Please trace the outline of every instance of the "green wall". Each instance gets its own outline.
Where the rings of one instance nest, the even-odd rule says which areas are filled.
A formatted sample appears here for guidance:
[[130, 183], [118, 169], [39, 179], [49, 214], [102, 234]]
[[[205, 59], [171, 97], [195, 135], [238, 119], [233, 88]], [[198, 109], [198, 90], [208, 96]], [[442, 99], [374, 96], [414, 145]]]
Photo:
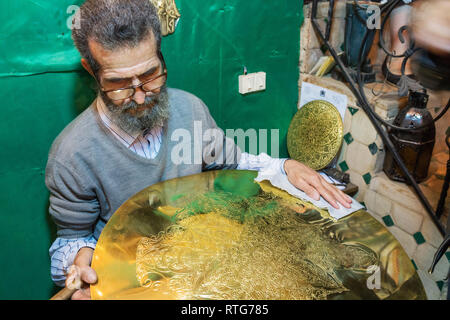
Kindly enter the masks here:
[[[44, 183], [44, 171], [50, 146], [57, 134], [78, 114], [86, 108], [95, 95], [94, 83], [79, 65], [79, 56], [72, 43], [66, 21], [71, 14], [66, 11], [69, 5], [83, 3], [77, 0], [17, 0], [0, 2], [0, 95], [3, 114], [0, 125], [1, 158], [0, 175], [0, 214], [1, 272], [0, 299], [47, 299], [56, 291], [50, 279], [48, 249], [55, 237], [55, 228], [48, 216], [48, 192]], [[202, 1], [198, 0], [176, 0], [181, 16], [176, 33], [163, 39], [162, 45], [169, 72], [169, 86], [183, 89], [195, 94], [205, 101], [219, 126], [225, 129], [280, 129], [280, 156], [286, 156], [286, 133], [291, 118], [296, 111], [299, 51], [299, 30], [302, 20], [302, 0], [261, 0], [257, 1], [225, 0]], [[238, 75], [242, 74], [244, 65], [251, 72], [263, 71], [267, 72], [267, 91], [243, 96], [238, 93]]]

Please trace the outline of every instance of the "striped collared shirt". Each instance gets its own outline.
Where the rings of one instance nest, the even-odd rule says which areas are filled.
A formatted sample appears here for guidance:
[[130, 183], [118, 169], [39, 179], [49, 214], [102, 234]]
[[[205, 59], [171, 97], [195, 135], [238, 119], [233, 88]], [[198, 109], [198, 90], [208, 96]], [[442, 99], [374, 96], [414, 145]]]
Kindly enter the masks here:
[[126, 132], [111, 120], [111, 116], [109, 111], [101, 98], [97, 98], [97, 103], [96, 103], [99, 114], [102, 121], [112, 134], [130, 150], [147, 159], [154, 159], [157, 155], [160, 149], [162, 141], [162, 126], [157, 126], [149, 130], [145, 130], [141, 132], [135, 133]]

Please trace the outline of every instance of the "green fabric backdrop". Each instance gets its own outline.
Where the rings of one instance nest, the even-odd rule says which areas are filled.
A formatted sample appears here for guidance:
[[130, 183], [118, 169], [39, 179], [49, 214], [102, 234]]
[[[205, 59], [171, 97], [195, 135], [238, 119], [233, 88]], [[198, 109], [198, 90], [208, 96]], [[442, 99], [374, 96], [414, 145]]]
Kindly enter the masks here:
[[[44, 172], [50, 145], [61, 130], [75, 117], [86, 108], [95, 96], [95, 86], [88, 74], [80, 68], [78, 53], [74, 47], [66, 23], [71, 14], [67, 9], [71, 4], [79, 5], [84, 1], [74, 0], [9, 0], [0, 2], [0, 93], [3, 115], [0, 126], [1, 155], [0, 180], [0, 213], [1, 273], [0, 299], [48, 299], [56, 290], [50, 279], [48, 249], [55, 237], [55, 228], [48, 215], [48, 192], [44, 183]], [[169, 72], [169, 86], [183, 89], [196, 95], [205, 101], [218, 124], [224, 129], [280, 129], [280, 156], [287, 156], [286, 135], [289, 123], [296, 110], [298, 95], [299, 28], [302, 22], [302, 0], [261, 0], [257, 1], [221, 0], [202, 1], [198, 0], [176, 0], [181, 16], [176, 32], [163, 39], [162, 45]], [[243, 96], [238, 93], [238, 75], [242, 74], [244, 65], [251, 72], [263, 71], [267, 72], [267, 91]]]

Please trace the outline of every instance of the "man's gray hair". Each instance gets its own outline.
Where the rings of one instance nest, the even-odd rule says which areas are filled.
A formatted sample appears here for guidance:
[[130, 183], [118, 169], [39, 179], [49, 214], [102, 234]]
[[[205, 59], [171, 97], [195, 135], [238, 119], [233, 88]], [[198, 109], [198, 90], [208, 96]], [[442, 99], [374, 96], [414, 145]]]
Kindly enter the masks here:
[[80, 28], [73, 29], [72, 36], [74, 42], [82, 57], [86, 59], [95, 74], [100, 68], [100, 66], [91, 54], [88, 43], [91, 39], [97, 42], [103, 47], [108, 50], [124, 47], [136, 47], [141, 41], [149, 36], [152, 31], [156, 41], [158, 54], [160, 57], [161, 41], [161, 32], [159, 18], [156, 10], [149, 0], [86, 0], [84, 4], [80, 7]]

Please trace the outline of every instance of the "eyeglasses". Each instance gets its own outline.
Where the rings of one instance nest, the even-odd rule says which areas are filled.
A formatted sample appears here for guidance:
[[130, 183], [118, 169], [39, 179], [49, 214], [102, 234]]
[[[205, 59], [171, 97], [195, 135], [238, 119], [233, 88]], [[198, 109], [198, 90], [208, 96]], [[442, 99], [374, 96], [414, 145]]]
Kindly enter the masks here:
[[136, 88], [139, 88], [145, 92], [150, 92], [156, 94], [159, 89], [165, 85], [167, 77], [167, 72], [163, 72], [163, 73], [152, 79], [147, 80], [139, 84], [124, 88], [109, 90], [101, 90], [112, 100], [121, 100], [126, 99], [131, 97], [135, 94]]
[[164, 59], [160, 59], [162, 60], [162, 66], [161, 70], [165, 70], [162, 73], [155, 77], [144, 81], [137, 85], [130, 86], [122, 88], [109, 90], [101, 90], [112, 100], [123, 100], [131, 97], [135, 94], [137, 87], [147, 93], [150, 92], [156, 94], [159, 89], [165, 85], [167, 78], [167, 73], [165, 64]]

